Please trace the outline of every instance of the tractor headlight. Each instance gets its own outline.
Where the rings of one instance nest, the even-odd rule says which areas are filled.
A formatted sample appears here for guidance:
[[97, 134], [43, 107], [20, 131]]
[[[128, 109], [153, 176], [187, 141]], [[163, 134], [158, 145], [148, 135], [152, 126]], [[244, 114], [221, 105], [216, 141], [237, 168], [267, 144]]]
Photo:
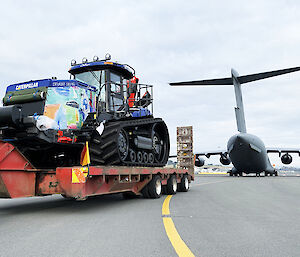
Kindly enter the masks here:
[[76, 60], [73, 59], [71, 62], [71, 66], [75, 66], [76, 64]]
[[87, 63], [88, 61], [88, 60], [85, 56], [82, 60], [82, 63]]
[[93, 58], [94, 63], [95, 62], [99, 60], [99, 57], [95, 55]]
[[111, 60], [111, 56], [108, 52], [105, 56], [105, 60]]

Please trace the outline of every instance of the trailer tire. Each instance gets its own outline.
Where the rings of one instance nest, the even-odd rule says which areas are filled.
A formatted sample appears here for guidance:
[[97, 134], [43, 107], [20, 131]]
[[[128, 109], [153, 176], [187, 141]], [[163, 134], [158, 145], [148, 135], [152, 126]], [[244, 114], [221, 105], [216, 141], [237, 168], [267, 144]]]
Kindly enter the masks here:
[[179, 188], [178, 188], [180, 192], [187, 192], [189, 189], [189, 182], [188, 177], [189, 176], [185, 175], [182, 177], [180, 184], [179, 182]]
[[73, 197], [69, 197], [64, 194], [61, 194], [61, 196], [67, 200], [75, 200], [75, 198]]
[[168, 186], [164, 185], [162, 187], [162, 194], [167, 195], [167, 187]]
[[177, 190], [177, 181], [175, 175], [171, 175], [167, 182], [167, 193], [168, 195], [172, 195], [176, 194]]
[[134, 199], [138, 197], [135, 193], [131, 192], [123, 192], [122, 194], [124, 199]]
[[154, 176], [148, 185], [148, 191], [150, 198], [154, 198], [152, 199], [159, 198], [162, 194], [162, 188], [161, 177], [159, 175], [155, 175], [157, 176]]
[[144, 198], [150, 198], [148, 188], [148, 184], [146, 185], [145, 186], [141, 191], [142, 194]]

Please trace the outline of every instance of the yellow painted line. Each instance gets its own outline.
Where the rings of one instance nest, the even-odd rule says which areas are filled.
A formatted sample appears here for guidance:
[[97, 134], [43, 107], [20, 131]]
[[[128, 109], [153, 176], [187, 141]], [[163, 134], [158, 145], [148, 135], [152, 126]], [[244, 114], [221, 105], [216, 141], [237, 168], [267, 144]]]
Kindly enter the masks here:
[[172, 195], [168, 195], [164, 201], [163, 203], [162, 210], [162, 215], [170, 215], [169, 204], [172, 197]]
[[[169, 206], [172, 195], [168, 195], [164, 201], [162, 207], [162, 211], [163, 221], [166, 233], [172, 245], [176, 252], [179, 257], [195, 257], [195, 256], [187, 246], [178, 233], [171, 217], [170, 216], [170, 211]], [[211, 184], [226, 182], [231, 180], [220, 180], [222, 181], [211, 182], [193, 185], [193, 187], [195, 186], [199, 186]]]
[[[171, 217], [163, 217], [163, 221], [166, 233], [172, 245], [176, 252], [179, 257], [195, 257], [195, 256], [183, 241], [178, 233], [174, 224]], [[168, 195], [164, 201], [162, 208], [162, 215], [170, 215], [169, 204], [172, 197], [172, 195]]]

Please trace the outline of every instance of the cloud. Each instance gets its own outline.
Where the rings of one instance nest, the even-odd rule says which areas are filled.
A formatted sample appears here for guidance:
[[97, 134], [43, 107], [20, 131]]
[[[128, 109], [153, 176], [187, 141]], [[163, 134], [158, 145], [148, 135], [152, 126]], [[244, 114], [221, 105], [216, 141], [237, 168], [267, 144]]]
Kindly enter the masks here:
[[[229, 86], [213, 87], [191, 87], [177, 88], [168, 86], [169, 82], [230, 76], [230, 68], [234, 67], [242, 74], [252, 73], [295, 66], [299, 65], [299, 49], [300, 37], [298, 30], [300, 23], [298, 16], [300, 9], [300, 3], [296, 1], [262, 1], [254, 0], [246, 3], [241, 1], [181, 1], [175, 0], [155, 1], [77, 1], [26, 1], [16, 0], [2, 2], [0, 41], [0, 94], [4, 95], [6, 86], [13, 83], [56, 76], [60, 78], [68, 78], [68, 70], [71, 59], [75, 58], [78, 62], [85, 56], [91, 59], [95, 54], [101, 57], [110, 52], [114, 60], [129, 64], [134, 67], [142, 83], [154, 84], [155, 115], [163, 117], [167, 122], [171, 134], [172, 150], [176, 151], [176, 126], [193, 125], [195, 142], [194, 148], [200, 150], [226, 146], [227, 139], [236, 132], [236, 127], [233, 108], [235, 104], [233, 89]], [[261, 137], [267, 145], [300, 146], [298, 138], [300, 126], [298, 119], [300, 107], [299, 74], [293, 74], [243, 86], [247, 125], [249, 131]]]

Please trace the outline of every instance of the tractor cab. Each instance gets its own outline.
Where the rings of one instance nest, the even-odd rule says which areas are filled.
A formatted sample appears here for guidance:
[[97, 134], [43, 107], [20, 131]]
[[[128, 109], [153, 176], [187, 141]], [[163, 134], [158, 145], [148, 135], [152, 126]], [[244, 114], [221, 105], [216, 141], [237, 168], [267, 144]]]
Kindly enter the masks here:
[[110, 61], [110, 55], [107, 55], [105, 60], [98, 60], [98, 57], [94, 57], [94, 61], [90, 62], [84, 57], [81, 64], [78, 64], [73, 60], [71, 64], [72, 66], [69, 71], [72, 78], [80, 83], [95, 87], [97, 90], [97, 95], [96, 99], [97, 105], [97, 115], [105, 114], [109, 114], [115, 117], [122, 117], [127, 116], [138, 117], [152, 115], [152, 86], [146, 85], [138, 84], [138, 78], [135, 77], [135, 70], [128, 65]]

